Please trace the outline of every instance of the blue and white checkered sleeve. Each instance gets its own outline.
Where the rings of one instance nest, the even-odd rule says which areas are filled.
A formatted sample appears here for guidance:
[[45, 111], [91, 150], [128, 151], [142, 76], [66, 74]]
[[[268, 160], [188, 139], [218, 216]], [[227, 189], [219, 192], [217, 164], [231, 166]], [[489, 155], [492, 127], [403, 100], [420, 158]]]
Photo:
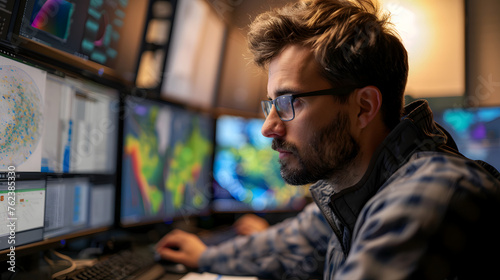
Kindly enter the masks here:
[[[339, 271], [332, 271], [331, 279], [410, 279], [419, 268], [419, 273], [425, 270], [418, 266], [422, 264], [422, 259], [425, 255], [430, 238], [436, 235], [439, 228], [444, 224], [454, 229], [451, 235], [465, 237], [459, 234], [461, 219], [466, 220], [465, 216], [459, 219], [446, 220], [446, 216], [450, 211], [450, 201], [459, 194], [463, 196], [472, 196], [486, 190], [484, 183], [489, 181], [485, 178], [479, 181], [478, 167], [471, 168], [469, 162], [458, 157], [437, 155], [428, 153], [422, 153], [416, 155], [387, 182], [386, 188], [381, 191], [367, 203], [359, 217], [356, 226], [355, 235], [349, 255], [346, 261]], [[441, 261], [439, 266], [434, 265], [433, 269], [447, 267]], [[452, 239], [445, 240], [450, 244], [463, 239]]]
[[252, 275], [264, 278], [282, 278], [286, 276], [293, 276], [299, 279], [308, 279], [313, 275], [321, 275], [324, 265], [324, 258], [332, 231], [328, 224], [315, 204], [310, 204], [300, 213], [296, 217], [288, 219], [274, 226], [263, 232], [248, 236], [241, 236], [217, 246], [207, 248], [199, 262], [200, 270], [223, 274], [240, 275]]

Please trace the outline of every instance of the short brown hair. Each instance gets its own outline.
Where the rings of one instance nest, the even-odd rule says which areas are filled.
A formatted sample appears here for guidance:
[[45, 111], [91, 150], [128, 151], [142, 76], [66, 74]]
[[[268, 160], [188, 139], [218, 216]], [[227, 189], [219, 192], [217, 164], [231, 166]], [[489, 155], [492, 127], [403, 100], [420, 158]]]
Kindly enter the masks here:
[[[254, 61], [260, 66], [264, 67], [289, 44], [299, 44], [311, 47], [318, 63], [322, 66], [322, 75], [333, 85], [338, 87], [349, 86], [362, 87], [370, 85], [376, 86], [381, 91], [383, 98], [381, 110], [384, 122], [391, 130], [398, 124], [402, 114], [404, 102], [403, 98], [408, 72], [408, 65], [407, 52], [398, 36], [390, 27], [387, 15], [380, 15], [378, 4], [368, 0], [306, 0], [261, 14], [252, 22], [248, 36], [248, 45], [254, 56]], [[338, 100], [345, 103], [346, 97]]]

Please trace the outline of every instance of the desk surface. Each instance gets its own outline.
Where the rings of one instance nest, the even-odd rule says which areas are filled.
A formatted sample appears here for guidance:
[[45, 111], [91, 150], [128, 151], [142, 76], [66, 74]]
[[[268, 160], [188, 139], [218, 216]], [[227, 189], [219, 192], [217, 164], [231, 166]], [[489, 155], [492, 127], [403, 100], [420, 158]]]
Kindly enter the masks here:
[[181, 279], [186, 274], [176, 274], [165, 272], [164, 268], [159, 264], [156, 264], [147, 271], [143, 273], [138, 277], [137, 276], [136, 280], [149, 280], [153, 279], [160, 280], [174, 280]]

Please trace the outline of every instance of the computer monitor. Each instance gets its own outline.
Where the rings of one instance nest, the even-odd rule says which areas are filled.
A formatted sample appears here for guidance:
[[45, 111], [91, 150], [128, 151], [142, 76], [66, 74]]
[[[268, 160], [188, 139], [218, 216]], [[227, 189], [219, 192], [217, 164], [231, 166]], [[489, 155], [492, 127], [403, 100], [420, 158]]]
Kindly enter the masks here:
[[121, 188], [121, 204], [120, 223], [123, 227], [149, 223], [169, 222], [177, 218], [202, 214], [209, 209], [211, 164], [213, 147], [213, 122], [210, 116], [162, 101], [129, 96], [125, 102], [124, 116]]
[[21, 63], [10, 58], [0, 56], [0, 87], [2, 94], [0, 105], [0, 161], [0, 171], [6, 171], [9, 166], [15, 166], [17, 172], [82, 173], [92, 174], [97, 173], [112, 174], [116, 172], [119, 113], [119, 94], [117, 90], [95, 84], [90, 81], [59, 77], [29, 65]]
[[48, 0], [27, 0], [21, 1], [22, 5], [17, 16], [12, 45], [22, 52], [53, 65], [60, 64], [61, 67], [82, 73], [130, 84], [134, 83], [148, 15], [149, 1], [131, 1], [109, 0], [104, 1]]
[[0, 228], [0, 251], [7, 249], [9, 252], [11, 247], [15, 248], [24, 245], [43, 240], [44, 217], [46, 202], [46, 185], [45, 178], [29, 180], [21, 180], [13, 174], [14, 178], [13, 180], [10, 174], [0, 180], [0, 220], [5, 225]]
[[23, 255], [52, 247], [56, 247], [65, 240], [81, 237], [89, 237], [97, 233], [106, 231], [114, 226], [115, 196], [115, 182], [114, 177], [105, 175], [68, 177], [52, 175], [39, 175], [40, 179], [32, 179], [38, 176], [33, 173], [16, 175], [14, 180], [9, 179], [8, 173], [0, 178], [0, 220], [7, 225], [0, 230], [0, 259], [7, 258], [7, 254], [14, 248], [16, 255]]
[[248, 118], [232, 115], [221, 115], [216, 121], [215, 151], [213, 172], [214, 184], [213, 210], [217, 212], [235, 212], [298, 211], [304, 206], [307, 192], [304, 187], [286, 185], [280, 174], [280, 168], [278, 160], [278, 153], [271, 149], [271, 139], [265, 137], [260, 133], [264, 120], [256, 118]]
[[177, 3], [171, 39], [165, 65], [161, 90], [161, 96], [166, 99], [196, 107], [205, 108], [213, 107], [215, 100], [224, 45], [226, 26], [218, 13], [206, 0], [184, 0]]
[[42, 135], [45, 141], [42, 146], [41, 171], [52, 173], [105, 174], [114, 174], [116, 170], [119, 117], [119, 92], [115, 89], [96, 84], [90, 81], [57, 76], [49, 74], [46, 83], [46, 95], [49, 102], [45, 103], [43, 114], [45, 122], [45, 128]]
[[434, 119], [448, 131], [455, 141], [461, 153], [470, 158], [476, 160], [482, 160], [488, 162], [496, 168], [500, 170], [500, 107], [476, 107], [474, 108], [450, 108], [442, 110], [434, 111]]
[[116, 90], [86, 81], [62, 77], [25, 63], [19, 58], [0, 56], [0, 176], [0, 218], [6, 225], [11, 223], [14, 214], [16, 223], [15, 232], [6, 226], [0, 230], [0, 260], [10, 251], [9, 241], [15, 236], [16, 253], [23, 254], [51, 246], [61, 239], [80, 237], [108, 229], [114, 225], [114, 208], [118, 134], [119, 96]]

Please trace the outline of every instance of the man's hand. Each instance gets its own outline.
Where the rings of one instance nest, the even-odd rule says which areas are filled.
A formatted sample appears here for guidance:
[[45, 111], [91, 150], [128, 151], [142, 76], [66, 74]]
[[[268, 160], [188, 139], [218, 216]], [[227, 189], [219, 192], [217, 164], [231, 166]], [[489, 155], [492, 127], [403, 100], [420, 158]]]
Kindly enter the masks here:
[[202, 254], [206, 250], [206, 246], [196, 235], [176, 229], [166, 235], [157, 243], [155, 248], [162, 258], [164, 259], [183, 264], [191, 268], [198, 268], [198, 261]]
[[251, 234], [263, 231], [269, 227], [269, 226], [268, 222], [264, 219], [253, 214], [246, 214], [240, 218], [235, 222], [233, 226], [234, 226], [238, 234], [243, 235], [251, 235]]

